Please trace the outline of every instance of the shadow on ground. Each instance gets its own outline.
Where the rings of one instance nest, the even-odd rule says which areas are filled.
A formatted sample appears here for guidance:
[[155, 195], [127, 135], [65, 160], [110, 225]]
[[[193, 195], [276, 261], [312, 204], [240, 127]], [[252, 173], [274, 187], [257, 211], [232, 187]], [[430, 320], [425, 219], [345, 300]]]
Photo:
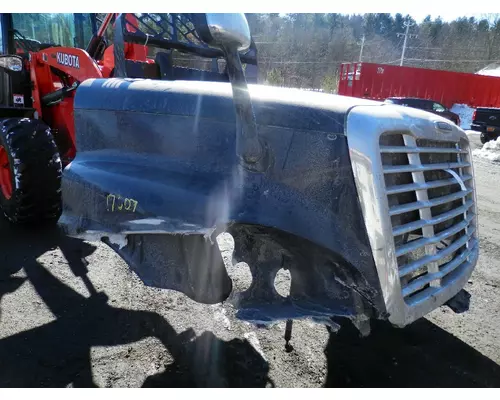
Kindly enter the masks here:
[[[147, 377], [144, 387], [256, 387], [273, 386], [268, 377], [269, 366], [246, 340], [222, 341], [209, 331], [196, 338], [189, 330], [178, 334], [168, 322], [157, 313], [124, 309], [110, 306], [104, 293], [97, 292], [88, 278], [85, 258], [96, 249], [82, 241], [63, 237], [57, 229], [28, 232], [11, 228], [0, 220], [0, 297], [13, 292], [28, 279], [57, 319], [45, 325], [16, 334], [0, 340], [0, 387], [61, 387], [71, 385], [75, 387], [96, 387], [93, 379], [90, 353], [92, 346], [112, 346], [133, 343], [148, 337], [158, 338], [175, 361], [165, 366], [165, 372]], [[392, 328], [387, 323], [376, 322], [372, 324], [372, 334], [366, 338], [360, 338], [357, 329], [346, 323], [339, 332], [331, 335], [325, 350], [328, 367], [325, 387], [500, 387], [500, 367], [462, 341], [423, 318], [403, 330]], [[36, 260], [47, 251], [60, 247], [72, 272], [84, 281], [91, 295], [87, 299], [60, 281]], [[12, 277], [22, 269], [27, 278]], [[21, 312], [20, 318], [30, 318]]]
[[500, 366], [451, 334], [425, 319], [421, 319], [403, 329], [397, 329], [384, 322], [376, 321], [372, 324], [372, 334], [363, 339], [351, 324], [344, 324], [338, 333], [332, 333], [324, 352], [327, 357], [328, 369], [325, 387], [500, 387]]
[[[105, 293], [98, 293], [88, 278], [85, 257], [91, 254], [96, 248], [81, 241], [65, 237], [56, 229], [29, 232], [7, 226], [3, 220], [0, 224], [0, 296], [14, 291], [27, 279], [57, 319], [42, 326], [19, 333], [0, 340], [0, 387], [61, 387], [71, 385], [75, 387], [96, 387], [92, 375], [92, 364], [90, 353], [92, 346], [111, 346], [132, 343], [148, 337], [158, 338], [174, 359], [173, 363], [165, 366], [165, 372], [147, 378], [143, 386], [192, 387], [264, 387], [268, 382], [268, 365], [246, 340], [222, 341], [209, 331], [196, 338], [190, 330], [179, 334], [159, 313], [131, 310], [109, 306]], [[87, 298], [79, 294], [59, 280], [37, 261], [37, 257], [57, 247], [61, 249], [73, 273], [84, 281], [91, 295]], [[23, 268], [27, 278], [17, 278], [10, 276]], [[18, 318], [30, 318], [20, 314]]]

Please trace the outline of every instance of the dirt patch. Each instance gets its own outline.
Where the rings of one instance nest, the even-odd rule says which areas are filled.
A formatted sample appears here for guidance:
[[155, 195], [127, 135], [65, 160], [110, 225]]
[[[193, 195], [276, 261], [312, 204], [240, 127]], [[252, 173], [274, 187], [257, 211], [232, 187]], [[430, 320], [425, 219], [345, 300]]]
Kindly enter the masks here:
[[[458, 315], [444, 306], [404, 329], [395, 329], [384, 323], [373, 324], [371, 336], [363, 338], [348, 324], [337, 333], [331, 333], [323, 326], [303, 321], [295, 323], [292, 341], [294, 351], [285, 351], [284, 322], [262, 329], [236, 320], [232, 309], [223, 305], [209, 306], [198, 304], [175, 292], [145, 287], [119, 257], [102, 244], [81, 242], [61, 237], [57, 231], [29, 233], [12, 229], [4, 221], [0, 222], [0, 387], [170, 387], [174, 386], [267, 387], [310, 387], [333, 386], [372, 387], [496, 387], [500, 386], [500, 256], [499, 237], [500, 206], [496, 189], [500, 174], [500, 166], [481, 159], [476, 164], [481, 245], [479, 264], [466, 288], [473, 295], [470, 312]], [[248, 284], [248, 270], [234, 267], [231, 271], [243, 286]], [[224, 256], [229, 260], [230, 242], [228, 238]], [[471, 136], [474, 146], [479, 147], [479, 137]]]

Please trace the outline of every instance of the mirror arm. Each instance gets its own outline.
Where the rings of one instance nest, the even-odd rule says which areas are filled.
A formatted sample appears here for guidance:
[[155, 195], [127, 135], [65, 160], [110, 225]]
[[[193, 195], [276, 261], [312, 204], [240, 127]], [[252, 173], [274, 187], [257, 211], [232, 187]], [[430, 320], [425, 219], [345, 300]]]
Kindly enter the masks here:
[[239, 54], [236, 48], [222, 47], [224, 52], [227, 64], [227, 72], [231, 83], [236, 114], [236, 127], [237, 131], [236, 138], [236, 152], [241, 161], [248, 164], [256, 164], [262, 157], [263, 153], [263, 149], [258, 137], [257, 126], [255, 116], [253, 109], [243, 68]]

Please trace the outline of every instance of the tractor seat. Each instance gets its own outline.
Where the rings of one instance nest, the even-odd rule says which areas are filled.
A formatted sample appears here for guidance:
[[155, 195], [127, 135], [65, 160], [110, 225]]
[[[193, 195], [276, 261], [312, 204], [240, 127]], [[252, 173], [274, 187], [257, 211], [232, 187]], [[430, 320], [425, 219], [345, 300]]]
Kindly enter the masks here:
[[229, 82], [229, 78], [226, 74], [222, 74], [218, 72], [208, 71], [191, 68], [174, 66], [173, 63], [172, 52], [157, 52], [155, 59], [155, 63], [159, 70], [159, 79], [164, 80], [187, 80], [204, 81], [225, 82]]
[[[150, 59], [146, 59], [146, 53], [142, 54], [126, 53], [124, 62], [125, 74], [128, 78], [150, 79], [169, 80], [187, 80], [225, 82], [229, 82], [229, 78], [227, 74], [190, 68], [174, 66], [173, 64], [172, 51], [157, 52], [154, 61]], [[112, 44], [104, 52], [102, 64], [101, 66], [103, 71], [109, 71], [109, 77], [114, 77], [114, 49]], [[140, 60], [128, 59], [126, 55], [134, 57], [141, 56]], [[131, 45], [127, 50], [134, 49]], [[108, 76], [105, 72], [102, 76]]]
[[130, 78], [155, 79], [160, 79], [160, 74], [158, 66], [154, 63], [142, 62], [144, 61], [125, 60], [126, 75]]

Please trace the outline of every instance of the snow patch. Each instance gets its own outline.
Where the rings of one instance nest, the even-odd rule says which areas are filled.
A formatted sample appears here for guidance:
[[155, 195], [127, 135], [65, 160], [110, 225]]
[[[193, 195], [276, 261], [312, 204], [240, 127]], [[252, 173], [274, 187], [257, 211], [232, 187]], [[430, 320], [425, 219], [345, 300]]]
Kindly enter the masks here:
[[107, 234], [108, 237], [110, 242], [113, 244], [117, 245], [121, 249], [126, 246], [127, 246], [127, 238], [125, 235], [121, 234]]
[[164, 222], [166, 222], [162, 219], [158, 219], [148, 218], [150, 219], [145, 219], [133, 220], [129, 221], [129, 223], [134, 224], [154, 225], [160, 225]]
[[220, 304], [215, 304], [217, 305], [212, 306], [214, 310], [214, 319], [217, 321], [222, 322], [222, 323], [226, 329], [231, 330], [231, 323], [227, 315], [226, 309]]
[[72, 236], [86, 241], [93, 242], [97, 242], [101, 241], [102, 236], [104, 236], [102, 232], [90, 230], [86, 231]]
[[498, 63], [492, 63], [486, 67], [476, 73], [478, 75], [490, 76], [495, 77], [500, 77], [500, 64]]
[[474, 156], [486, 159], [493, 162], [500, 162], [500, 137], [495, 140], [490, 141], [484, 144], [482, 148], [473, 150], [473, 156]]
[[460, 126], [463, 129], [470, 129], [471, 127], [472, 121], [472, 117], [475, 109], [468, 106], [469, 105], [463, 104], [454, 104], [452, 108], [449, 110], [459, 115], [461, 123]]
[[121, 249], [127, 245], [127, 239], [126, 235], [122, 234], [117, 234], [99, 231], [89, 230], [72, 236], [76, 238], [79, 238], [86, 241], [93, 242], [100, 242], [103, 237], [108, 237], [110, 243], [117, 245]]

